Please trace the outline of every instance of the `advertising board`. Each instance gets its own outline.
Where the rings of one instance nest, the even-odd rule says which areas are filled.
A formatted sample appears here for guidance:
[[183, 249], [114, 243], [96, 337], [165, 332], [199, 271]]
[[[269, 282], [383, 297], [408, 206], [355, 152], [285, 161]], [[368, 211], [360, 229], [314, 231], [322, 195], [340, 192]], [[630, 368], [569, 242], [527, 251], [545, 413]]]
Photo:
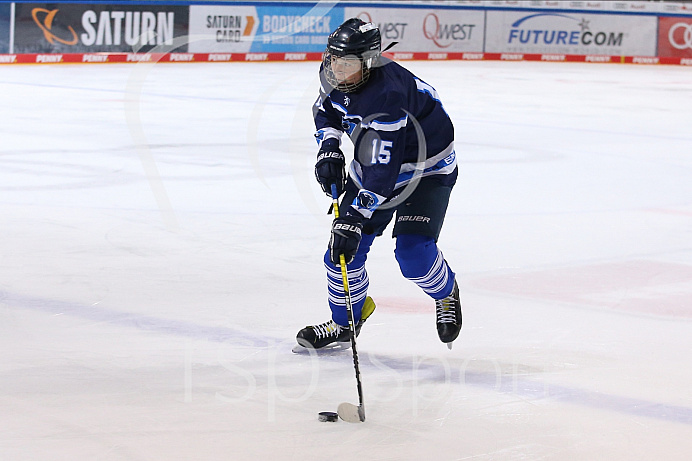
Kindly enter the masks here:
[[[156, 4], [148, 5], [104, 4], [33, 3], [16, 3], [14, 53], [45, 53], [146, 52], [159, 45], [172, 45], [174, 38], [187, 35], [188, 13], [188, 6], [171, 6]], [[185, 51], [185, 46], [179, 50]]]
[[10, 18], [11, 8], [10, 4], [4, 3], [0, 3], [0, 54], [9, 53], [10, 37]]
[[484, 12], [479, 10], [440, 9], [414, 8], [373, 8], [364, 4], [363, 6], [343, 8], [345, 18], [355, 17], [377, 24], [381, 31], [384, 47], [395, 41], [399, 43], [391, 50], [396, 53], [409, 52], [483, 52], [484, 22]]
[[667, 57], [692, 58], [692, 17], [659, 17], [658, 45], [658, 57]]
[[591, 14], [579, 12], [492, 11], [488, 11], [487, 16], [485, 53], [543, 53], [589, 55], [605, 55], [656, 56], [656, 40], [657, 20], [656, 16], [603, 14]]
[[121, 0], [113, 4], [77, 2], [29, 3], [0, 2], [0, 64], [29, 63], [91, 62], [95, 63], [142, 62], [319, 61], [325, 48], [328, 35], [347, 18], [356, 17], [376, 24], [381, 29], [383, 49], [397, 42], [387, 55], [396, 60], [483, 60], [610, 62], [645, 64], [692, 64], [692, 10], [684, 4], [639, 2], [479, 1], [460, 6], [431, 3], [357, 3], [323, 2], [309, 3], [287, 2], [219, 2], [206, 4], [178, 2], [127, 2]]
[[190, 10], [190, 40], [189, 51], [194, 52], [231, 53], [264, 52], [320, 52], [325, 49], [328, 35], [344, 21], [343, 8], [318, 5], [314, 6], [289, 5], [285, 6], [260, 4], [255, 6], [239, 5], [191, 5]]

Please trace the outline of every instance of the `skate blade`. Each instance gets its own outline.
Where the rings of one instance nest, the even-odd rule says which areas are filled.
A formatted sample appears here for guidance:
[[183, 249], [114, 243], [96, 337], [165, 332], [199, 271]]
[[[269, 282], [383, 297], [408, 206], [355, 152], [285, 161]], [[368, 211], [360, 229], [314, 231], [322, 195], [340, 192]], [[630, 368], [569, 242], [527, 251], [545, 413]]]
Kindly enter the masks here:
[[323, 355], [331, 353], [335, 353], [343, 351], [350, 349], [350, 343], [337, 343], [339, 342], [317, 349], [307, 347], [297, 344], [292, 348], [292, 352], [298, 354], [310, 354], [314, 353], [319, 355]]
[[453, 342], [449, 342], [448, 344], [447, 342], [447, 346], [449, 350], [452, 350], [453, 346]]
[[339, 417], [343, 420], [350, 423], [357, 423], [365, 421], [365, 416], [363, 407], [344, 402], [339, 405], [337, 411]]

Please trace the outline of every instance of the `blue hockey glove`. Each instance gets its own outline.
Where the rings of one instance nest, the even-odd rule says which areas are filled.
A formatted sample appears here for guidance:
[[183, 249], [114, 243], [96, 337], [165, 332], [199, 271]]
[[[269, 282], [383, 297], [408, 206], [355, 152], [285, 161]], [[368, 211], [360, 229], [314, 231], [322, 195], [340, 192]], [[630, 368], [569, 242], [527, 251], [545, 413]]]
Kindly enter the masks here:
[[346, 264], [352, 262], [357, 251], [362, 237], [363, 224], [361, 219], [353, 216], [346, 215], [335, 219], [333, 222], [330, 243], [330, 259], [332, 263], [338, 266], [340, 263], [339, 255], [344, 254]]
[[338, 197], [343, 193], [345, 185], [345, 157], [339, 146], [338, 140], [332, 138], [324, 141], [318, 153], [317, 160], [315, 167], [315, 175], [317, 180], [320, 184], [322, 189], [327, 195], [331, 197], [331, 184], [336, 184]]

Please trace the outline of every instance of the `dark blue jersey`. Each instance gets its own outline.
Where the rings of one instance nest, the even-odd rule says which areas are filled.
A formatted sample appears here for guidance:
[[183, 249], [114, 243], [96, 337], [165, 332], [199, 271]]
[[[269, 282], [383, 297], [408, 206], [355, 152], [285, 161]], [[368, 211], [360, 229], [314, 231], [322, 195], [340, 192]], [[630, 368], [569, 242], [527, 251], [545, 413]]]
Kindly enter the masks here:
[[435, 89], [395, 62], [382, 58], [381, 65], [370, 70], [369, 80], [363, 88], [353, 93], [343, 93], [328, 86], [323, 80], [321, 91], [313, 109], [318, 144], [335, 137], [339, 142], [343, 133], [348, 134], [355, 147], [355, 157], [350, 167], [349, 174], [358, 187], [370, 197], [366, 204], [354, 202], [354, 208], [367, 219], [381, 203], [392, 197], [416, 175], [428, 176], [437, 175], [444, 184], [451, 185], [457, 180], [457, 165], [453, 142], [454, 130], [451, 120], [445, 111]]

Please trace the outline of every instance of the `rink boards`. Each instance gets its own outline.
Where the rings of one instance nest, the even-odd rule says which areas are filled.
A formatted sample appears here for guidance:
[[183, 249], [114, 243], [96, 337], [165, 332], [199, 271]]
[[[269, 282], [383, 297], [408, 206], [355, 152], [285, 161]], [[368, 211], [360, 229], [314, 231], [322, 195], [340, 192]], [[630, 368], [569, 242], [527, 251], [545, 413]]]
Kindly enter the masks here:
[[205, 4], [159, 1], [143, 3], [117, 1], [88, 3], [75, 2], [33, 3], [17, 2], [0, 4], [0, 63], [201, 62], [256, 61], [318, 61], [326, 45], [328, 34], [347, 18], [356, 17], [376, 24], [381, 31], [383, 48], [393, 44], [392, 57], [397, 60], [484, 60], [574, 62], [599, 62], [690, 65], [692, 61], [692, 8], [687, 4], [634, 1], [617, 2], [495, 1], [470, 1], [463, 2], [408, 3], [402, 2], [375, 3], [211, 2]]

